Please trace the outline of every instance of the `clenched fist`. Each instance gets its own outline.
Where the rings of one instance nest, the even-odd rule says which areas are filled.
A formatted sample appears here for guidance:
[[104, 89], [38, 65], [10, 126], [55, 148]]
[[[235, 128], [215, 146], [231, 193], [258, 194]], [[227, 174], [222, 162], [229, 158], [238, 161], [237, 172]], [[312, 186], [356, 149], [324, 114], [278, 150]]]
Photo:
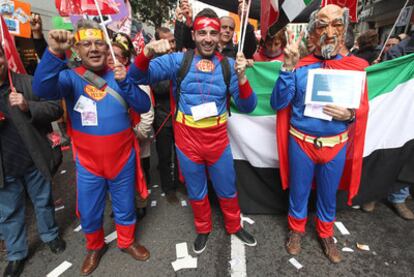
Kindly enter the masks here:
[[126, 69], [124, 65], [118, 62], [116, 62], [113, 69], [114, 75], [115, 80], [119, 81], [123, 81], [126, 77], [127, 73]]
[[64, 54], [66, 50], [70, 49], [73, 46], [74, 42], [74, 38], [73, 34], [69, 31], [65, 30], [51, 30], [48, 35], [48, 41], [49, 49], [52, 53], [56, 55], [60, 55]]
[[24, 94], [18, 93], [14, 90], [12, 90], [9, 96], [9, 102], [11, 107], [17, 107], [23, 112], [27, 112], [29, 109], [28, 104], [23, 95]]
[[145, 56], [150, 58], [154, 56], [155, 54], [157, 55], [161, 55], [167, 53], [168, 53], [171, 51], [171, 47], [169, 41], [165, 39], [161, 39], [163, 40], [159, 40], [153, 41], [147, 44], [144, 49], [144, 54]]

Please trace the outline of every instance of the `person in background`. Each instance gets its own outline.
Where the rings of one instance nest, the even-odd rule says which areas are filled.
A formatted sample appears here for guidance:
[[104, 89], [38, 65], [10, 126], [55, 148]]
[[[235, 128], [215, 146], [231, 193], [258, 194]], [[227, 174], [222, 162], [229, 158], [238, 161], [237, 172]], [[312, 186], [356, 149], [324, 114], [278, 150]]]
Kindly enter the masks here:
[[254, 61], [283, 61], [284, 57], [283, 51], [286, 46], [287, 41], [286, 40], [286, 28], [283, 28], [276, 33], [272, 36], [268, 33], [265, 39], [261, 41], [260, 46], [258, 50], [253, 57]]
[[65, 251], [66, 243], [59, 235], [59, 231], [55, 221], [55, 209], [52, 196], [52, 177], [60, 164], [62, 158], [59, 145], [54, 146], [47, 136], [52, 132], [51, 123], [61, 117], [63, 113], [58, 101], [42, 101], [32, 93], [31, 76], [11, 72], [12, 85], [8, 77], [8, 66], [4, 51], [0, 47], [0, 232], [5, 242], [8, 263], [4, 271], [4, 277], [19, 276], [23, 270], [28, 253], [27, 234], [25, 220], [25, 214], [26, 192], [33, 204], [36, 217], [38, 230], [41, 240], [48, 245], [52, 252], [57, 254]]
[[358, 46], [358, 50], [356, 50], [354, 54], [356, 56], [365, 60], [370, 64], [372, 64], [378, 57], [380, 53], [380, 51], [378, 48], [379, 39], [378, 38], [378, 34], [376, 30], [374, 30], [370, 29], [361, 34], [357, 39]]

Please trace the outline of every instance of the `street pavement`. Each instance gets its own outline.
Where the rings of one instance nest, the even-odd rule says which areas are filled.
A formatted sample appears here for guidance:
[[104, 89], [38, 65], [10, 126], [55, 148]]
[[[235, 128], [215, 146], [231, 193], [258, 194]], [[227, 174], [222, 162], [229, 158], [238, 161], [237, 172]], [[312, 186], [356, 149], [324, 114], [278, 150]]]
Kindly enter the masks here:
[[[343, 262], [335, 266], [325, 258], [317, 241], [313, 220], [314, 215], [310, 213], [307, 233], [303, 240], [303, 248], [301, 254], [294, 258], [304, 267], [297, 269], [289, 261], [292, 257], [284, 250], [284, 243], [287, 232], [286, 215], [247, 215], [254, 223], [244, 223], [245, 228], [256, 236], [259, 244], [255, 247], [240, 246], [236, 238], [232, 243], [231, 238], [225, 231], [217, 202], [212, 196], [213, 214], [213, 230], [206, 249], [197, 259], [197, 269], [185, 269], [175, 272], [171, 264], [176, 258], [176, 244], [186, 242], [188, 246], [188, 253], [194, 257], [198, 256], [192, 250], [192, 243], [196, 235], [193, 226], [191, 209], [183, 188], [177, 193], [180, 203], [170, 204], [162, 193], [156, 168], [156, 160], [153, 160], [151, 169], [152, 181], [150, 186], [151, 192], [147, 210], [147, 215], [138, 225], [136, 236], [139, 242], [147, 247], [151, 253], [151, 258], [145, 262], [138, 262], [116, 248], [116, 241], [112, 241], [98, 268], [91, 276], [245, 276], [414, 276], [414, 222], [409, 222], [399, 218], [386, 202], [379, 203], [375, 211], [370, 214], [349, 208], [338, 212], [336, 220], [343, 223], [349, 231], [351, 235], [342, 235], [337, 228], [335, 234], [340, 250], [344, 247], [351, 248], [355, 252], [343, 252]], [[85, 242], [83, 234], [73, 230], [80, 225], [75, 213], [76, 190], [74, 165], [71, 160], [71, 151], [65, 151], [63, 163], [54, 180], [54, 198], [58, 207], [64, 205], [63, 209], [56, 211], [56, 219], [61, 229], [62, 237], [67, 241], [67, 248], [64, 253], [57, 255], [51, 253], [48, 247], [41, 242], [36, 231], [36, 224], [31, 204], [26, 205], [30, 253], [22, 276], [45, 276], [65, 261], [73, 264], [60, 276], [78, 276], [85, 253]], [[110, 217], [110, 205], [106, 206], [104, 232], [107, 236], [115, 230], [113, 221]], [[0, 253], [0, 274], [6, 266], [5, 254]], [[370, 251], [358, 250], [356, 243], [369, 245]], [[414, 210], [414, 200], [408, 200], [409, 207]], [[156, 205], [151, 207], [154, 200]]]

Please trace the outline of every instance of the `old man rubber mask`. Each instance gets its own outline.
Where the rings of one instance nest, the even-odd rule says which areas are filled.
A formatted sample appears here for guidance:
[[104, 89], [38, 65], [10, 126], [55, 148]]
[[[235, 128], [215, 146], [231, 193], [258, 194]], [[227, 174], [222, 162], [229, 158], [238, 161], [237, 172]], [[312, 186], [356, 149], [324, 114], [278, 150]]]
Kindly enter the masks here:
[[338, 54], [341, 43], [345, 38], [345, 33], [348, 23], [348, 9], [340, 7], [336, 5], [328, 5], [318, 11], [316, 11], [311, 15], [308, 29], [309, 33], [313, 34], [314, 39], [314, 43], [316, 47], [315, 54], [323, 57], [326, 59], [331, 59]]

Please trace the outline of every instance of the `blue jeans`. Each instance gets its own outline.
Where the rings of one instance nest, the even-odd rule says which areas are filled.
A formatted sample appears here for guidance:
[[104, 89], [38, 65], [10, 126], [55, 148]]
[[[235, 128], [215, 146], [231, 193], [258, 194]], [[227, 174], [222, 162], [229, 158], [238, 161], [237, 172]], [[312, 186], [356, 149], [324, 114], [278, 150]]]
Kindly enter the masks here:
[[403, 188], [398, 191], [391, 193], [388, 195], [388, 199], [391, 203], [398, 204], [404, 203], [410, 193], [409, 188], [409, 186]]
[[0, 232], [5, 240], [7, 251], [7, 259], [11, 261], [24, 259], [28, 253], [28, 247], [25, 220], [25, 189], [33, 204], [37, 221], [37, 226], [40, 237], [43, 242], [49, 242], [55, 239], [58, 235], [58, 228], [55, 222], [54, 212], [54, 204], [52, 199], [51, 182], [46, 180], [37, 168], [32, 168], [22, 177], [18, 178], [7, 176], [5, 178], [5, 187], [0, 189]]

